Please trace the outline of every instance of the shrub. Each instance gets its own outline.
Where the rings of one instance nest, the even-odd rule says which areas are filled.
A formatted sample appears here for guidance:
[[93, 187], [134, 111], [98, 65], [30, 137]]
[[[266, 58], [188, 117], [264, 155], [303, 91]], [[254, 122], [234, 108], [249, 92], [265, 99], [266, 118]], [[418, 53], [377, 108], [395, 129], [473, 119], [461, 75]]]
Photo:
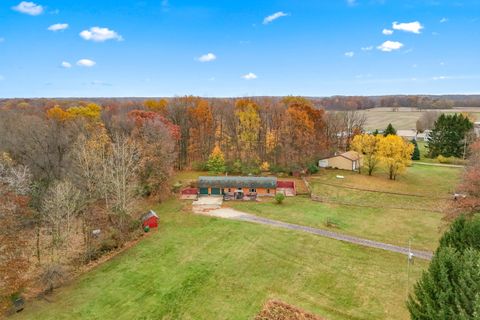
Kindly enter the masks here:
[[64, 281], [66, 277], [66, 272], [62, 266], [58, 264], [50, 264], [44, 268], [40, 277], [41, 282], [44, 287], [44, 291], [47, 293], [51, 293], [54, 289], [59, 287]]
[[233, 163], [232, 168], [232, 172], [238, 174], [242, 172], [242, 164], [240, 160], [237, 160]]
[[279, 193], [276, 193], [275, 198], [275, 202], [276, 200], [277, 204], [282, 204], [285, 199], [285, 195], [281, 192], [277, 192]]
[[280, 173], [284, 173], [288, 171], [287, 169], [278, 165], [271, 165], [270, 168], [270, 172], [275, 174]]
[[192, 164], [192, 168], [196, 171], [208, 171], [208, 167], [206, 162], [195, 162]]
[[311, 174], [315, 174], [319, 172], [319, 169], [317, 165], [315, 164], [310, 164], [307, 169], [308, 173]]
[[270, 166], [268, 162], [267, 163], [266, 161], [262, 163], [260, 167], [261, 171], [264, 172], [268, 172], [270, 170]]
[[179, 192], [182, 186], [182, 183], [180, 182], [176, 182], [172, 187], [172, 192], [177, 193]]

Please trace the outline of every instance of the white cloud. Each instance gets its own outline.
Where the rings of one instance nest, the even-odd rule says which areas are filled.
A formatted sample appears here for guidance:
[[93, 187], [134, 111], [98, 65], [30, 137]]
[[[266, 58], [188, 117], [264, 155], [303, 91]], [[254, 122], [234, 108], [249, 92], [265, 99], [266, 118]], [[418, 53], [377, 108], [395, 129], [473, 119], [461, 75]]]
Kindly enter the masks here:
[[96, 42], [102, 42], [113, 39], [118, 41], [122, 41], [123, 39], [121, 35], [120, 35], [116, 32], [107, 28], [95, 27], [93, 27], [88, 30], [83, 30], [80, 34], [81, 37], [86, 40], [90, 40]]
[[197, 58], [198, 61], [203, 62], [209, 62], [213, 61], [217, 59], [216, 55], [212, 53], [207, 53]]
[[387, 29], [383, 29], [382, 33], [385, 35], [391, 35], [393, 34], [393, 30]]
[[373, 50], [373, 46], [368, 46], [366, 47], [362, 47], [361, 50], [364, 51], [369, 51]]
[[61, 66], [64, 68], [70, 68], [72, 67], [71, 63], [64, 61], [61, 63]]
[[92, 67], [96, 65], [96, 62], [92, 60], [88, 59], [82, 59], [78, 61], [77, 60], [77, 65], [83, 67]]
[[443, 17], [440, 21], [440, 23], [444, 23], [448, 22], [449, 19], [445, 17]]
[[257, 75], [251, 72], [250, 73], [243, 75], [242, 78], [246, 80], [253, 80], [258, 78]]
[[422, 29], [424, 28], [421, 24], [420, 22], [416, 21], [415, 22], [403, 23], [393, 22], [392, 27], [393, 29], [408, 32], [419, 34]]
[[26, 14], [34, 16], [39, 15], [43, 13], [44, 9], [41, 5], [35, 4], [34, 2], [22, 1], [16, 6], [12, 7], [13, 10]]
[[278, 12], [277, 12], [264, 18], [263, 23], [265, 25], [270, 23], [277, 19], [281, 18], [282, 17], [288, 16], [290, 15], [281, 11], [280, 11]]
[[436, 81], [441, 80], [446, 80], [450, 78], [446, 76], [435, 76], [437, 77], [432, 77], [432, 80]]
[[355, 0], [347, 0], [347, 4], [350, 6], [354, 6], [357, 5], [357, 1]]
[[68, 28], [70, 26], [66, 23], [57, 23], [52, 25], [47, 28], [50, 31], [55, 31], [53, 32], [64, 30]]
[[389, 52], [400, 49], [401, 48], [404, 46], [402, 43], [395, 41], [386, 41], [379, 46], [376, 48], [384, 52]]
[[348, 51], [350, 52], [346, 52], [343, 54], [347, 57], [351, 58], [356, 54], [352, 51]]

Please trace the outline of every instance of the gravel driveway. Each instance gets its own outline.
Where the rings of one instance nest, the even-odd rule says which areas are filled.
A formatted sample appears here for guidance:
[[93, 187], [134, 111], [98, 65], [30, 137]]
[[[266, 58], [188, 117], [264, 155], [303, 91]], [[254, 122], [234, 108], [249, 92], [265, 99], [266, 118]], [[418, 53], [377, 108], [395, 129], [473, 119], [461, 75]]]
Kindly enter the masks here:
[[240, 221], [244, 221], [276, 227], [293, 230], [305, 232], [325, 237], [359, 245], [374, 248], [375, 248], [408, 255], [410, 251], [415, 257], [422, 259], [431, 260], [433, 255], [432, 252], [416, 250], [410, 250], [407, 248], [357, 237], [321, 229], [288, 223], [261, 217], [239, 211], [229, 208], [221, 208], [219, 209], [213, 210], [206, 212], [202, 212], [202, 214], [216, 217]]

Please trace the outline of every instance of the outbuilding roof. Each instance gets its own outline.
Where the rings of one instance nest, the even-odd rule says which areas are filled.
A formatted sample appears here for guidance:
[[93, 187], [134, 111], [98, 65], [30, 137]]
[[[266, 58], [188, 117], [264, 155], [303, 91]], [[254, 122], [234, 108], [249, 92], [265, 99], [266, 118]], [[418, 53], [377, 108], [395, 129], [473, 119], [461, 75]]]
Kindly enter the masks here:
[[256, 177], [228, 176], [212, 177], [202, 176], [198, 178], [198, 187], [203, 188], [211, 187], [218, 188], [268, 188], [275, 189], [277, 184], [277, 178], [273, 177]]
[[338, 157], [342, 157], [347, 159], [351, 161], [354, 161], [359, 160], [360, 156], [358, 152], [354, 151], [350, 151], [339, 154], [333, 155], [333, 156], [321, 159], [320, 160], [330, 159], [333, 158]]
[[152, 217], [156, 217], [158, 220], [158, 215], [152, 210], [151, 210], [143, 216], [141, 220], [143, 222], [144, 222]]

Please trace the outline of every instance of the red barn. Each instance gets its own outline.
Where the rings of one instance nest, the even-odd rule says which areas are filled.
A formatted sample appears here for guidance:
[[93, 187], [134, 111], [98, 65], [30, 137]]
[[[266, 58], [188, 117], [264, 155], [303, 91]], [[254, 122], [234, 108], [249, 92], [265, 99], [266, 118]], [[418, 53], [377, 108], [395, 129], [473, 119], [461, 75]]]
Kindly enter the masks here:
[[156, 213], [152, 210], [149, 211], [149, 212], [142, 217], [142, 226], [144, 229], [147, 225], [150, 229], [153, 228], [157, 228], [158, 226], [158, 222], [159, 218]]

